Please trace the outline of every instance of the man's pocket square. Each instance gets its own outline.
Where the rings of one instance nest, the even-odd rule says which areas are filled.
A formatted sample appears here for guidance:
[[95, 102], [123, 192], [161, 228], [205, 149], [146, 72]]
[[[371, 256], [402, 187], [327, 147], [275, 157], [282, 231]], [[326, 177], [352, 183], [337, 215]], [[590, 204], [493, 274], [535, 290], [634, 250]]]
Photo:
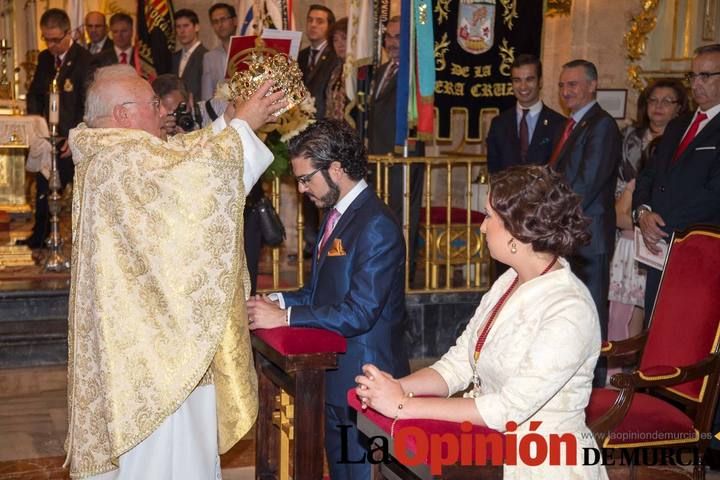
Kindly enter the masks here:
[[345, 256], [346, 252], [343, 247], [341, 239], [334, 239], [331, 247], [328, 252], [328, 256]]
[[695, 148], [695, 151], [710, 150], [716, 150], [717, 147], [715, 146], [702, 146], [704, 147], [699, 147]]

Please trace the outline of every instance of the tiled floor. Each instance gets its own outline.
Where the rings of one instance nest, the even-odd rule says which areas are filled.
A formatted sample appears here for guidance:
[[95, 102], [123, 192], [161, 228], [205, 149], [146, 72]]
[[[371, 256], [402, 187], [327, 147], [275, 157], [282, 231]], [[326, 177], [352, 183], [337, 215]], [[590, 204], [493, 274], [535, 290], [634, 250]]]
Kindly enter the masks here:
[[[0, 370], [0, 480], [46, 480], [67, 479], [67, 471], [62, 469], [64, 436], [66, 432], [66, 367], [50, 367]], [[253, 458], [254, 450], [252, 438], [246, 438], [222, 458], [224, 480], [248, 480], [254, 478]], [[638, 471], [638, 479], [650, 480], [691, 479], [691, 472], [668, 469], [647, 469]], [[612, 480], [631, 479], [626, 468], [610, 468], [609, 473]], [[708, 472], [707, 480], [720, 480], [720, 473]], [[416, 362], [412, 367], [419, 368], [424, 362]]]

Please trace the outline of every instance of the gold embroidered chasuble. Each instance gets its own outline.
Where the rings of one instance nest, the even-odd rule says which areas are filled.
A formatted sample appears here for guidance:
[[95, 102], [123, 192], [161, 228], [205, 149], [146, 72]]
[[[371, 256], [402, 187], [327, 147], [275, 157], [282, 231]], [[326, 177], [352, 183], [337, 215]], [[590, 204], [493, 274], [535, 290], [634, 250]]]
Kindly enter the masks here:
[[243, 244], [243, 154], [240, 136], [231, 126], [214, 135], [211, 127], [165, 141], [140, 130], [88, 128], [83, 124], [69, 133], [76, 168], [73, 203], [73, 248], [70, 289], [68, 386], [69, 428], [66, 446], [72, 477], [84, 477], [117, 468], [117, 458], [140, 443], [180, 406], [201, 380], [211, 377], [216, 389], [220, 453], [229, 450], [251, 427], [257, 415], [257, 379], [253, 366], [245, 303], [250, 291]]

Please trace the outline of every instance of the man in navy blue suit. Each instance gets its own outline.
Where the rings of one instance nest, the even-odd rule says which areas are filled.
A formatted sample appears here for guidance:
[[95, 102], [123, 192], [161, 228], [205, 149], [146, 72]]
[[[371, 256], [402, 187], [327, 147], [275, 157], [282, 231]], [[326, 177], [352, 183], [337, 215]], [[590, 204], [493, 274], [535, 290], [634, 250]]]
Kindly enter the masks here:
[[528, 54], [520, 54], [511, 65], [511, 78], [514, 94], [517, 100], [516, 106], [503, 112], [492, 120], [487, 139], [487, 161], [489, 173], [494, 174], [511, 166], [527, 164], [543, 165], [548, 163], [555, 144], [562, 132], [566, 118], [554, 110], [544, 105], [540, 97], [542, 86], [542, 64], [536, 56]]
[[271, 328], [285, 325], [321, 328], [337, 332], [347, 338], [347, 352], [339, 357], [337, 370], [326, 373], [325, 444], [331, 478], [335, 480], [364, 480], [371, 477], [369, 462], [348, 463], [366, 458], [367, 445], [360, 438], [346, 400], [347, 390], [355, 386], [354, 377], [361, 373], [363, 363], [374, 363], [398, 377], [410, 372], [403, 342], [405, 310], [404, 295], [405, 247], [401, 228], [395, 217], [364, 180], [368, 169], [366, 152], [359, 135], [343, 122], [324, 119], [313, 124], [290, 142], [290, 156], [299, 191], [303, 193], [319, 208], [327, 210], [313, 254], [312, 276], [308, 285], [299, 291], [251, 299], [248, 303], [250, 329]]
[[[618, 167], [622, 154], [622, 141], [616, 122], [596, 101], [598, 74], [595, 65], [587, 60], [577, 59], [564, 64], [559, 81], [560, 95], [570, 114], [548, 164], [562, 174], [573, 189], [582, 199], [583, 213], [590, 219], [589, 230], [592, 239], [589, 244], [580, 248], [570, 260], [573, 271], [588, 288], [597, 307], [603, 340], [607, 340], [609, 309], [608, 305], [610, 261], [614, 252], [616, 226], [615, 195]], [[606, 374], [606, 359], [600, 358], [595, 373], [594, 386], [604, 387]]]

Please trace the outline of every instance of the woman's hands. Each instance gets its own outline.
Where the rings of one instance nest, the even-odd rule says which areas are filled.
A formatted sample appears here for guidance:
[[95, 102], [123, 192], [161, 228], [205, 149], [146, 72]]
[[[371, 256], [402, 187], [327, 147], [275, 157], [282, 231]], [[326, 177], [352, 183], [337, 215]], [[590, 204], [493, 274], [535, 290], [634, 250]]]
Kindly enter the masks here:
[[372, 364], [367, 364], [363, 366], [363, 375], [358, 375], [355, 380], [358, 385], [356, 388], [356, 393], [360, 399], [364, 410], [369, 407], [388, 417], [392, 417], [400, 413], [398, 407], [405, 396], [405, 392], [400, 382], [387, 373], [380, 370]]

